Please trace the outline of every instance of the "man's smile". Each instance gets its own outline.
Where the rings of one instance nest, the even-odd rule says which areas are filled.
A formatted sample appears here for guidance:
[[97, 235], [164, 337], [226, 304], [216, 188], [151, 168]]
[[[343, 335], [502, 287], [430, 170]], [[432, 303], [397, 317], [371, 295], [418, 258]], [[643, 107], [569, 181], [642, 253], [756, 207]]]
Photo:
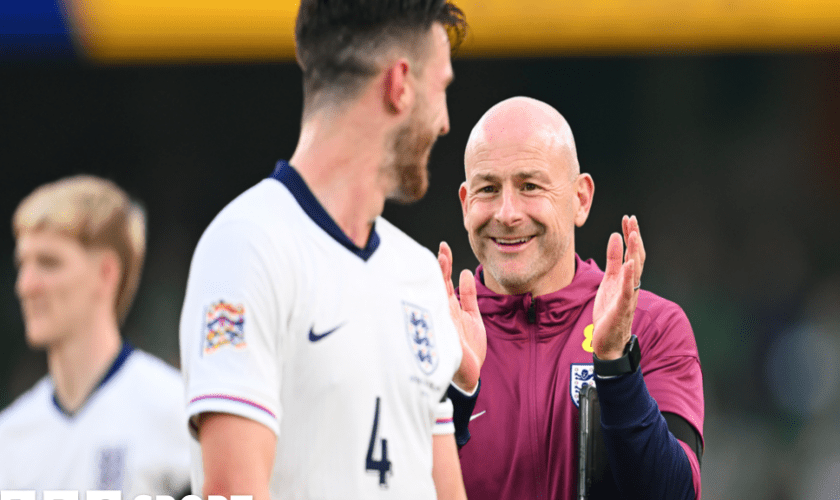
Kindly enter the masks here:
[[516, 251], [520, 250], [528, 244], [535, 236], [525, 236], [523, 237], [513, 238], [509, 237], [505, 238], [493, 237], [489, 238], [495, 243], [497, 248], [504, 252]]

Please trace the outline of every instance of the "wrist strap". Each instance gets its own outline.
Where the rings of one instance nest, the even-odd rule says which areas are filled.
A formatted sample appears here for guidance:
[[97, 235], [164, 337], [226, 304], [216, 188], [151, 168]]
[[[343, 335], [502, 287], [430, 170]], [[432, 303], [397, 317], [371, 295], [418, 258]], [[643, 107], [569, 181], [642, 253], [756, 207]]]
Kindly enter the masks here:
[[614, 360], [602, 360], [593, 353], [593, 360], [594, 370], [597, 376], [602, 377], [608, 377], [619, 376], [635, 372], [639, 365], [641, 355], [638, 344], [638, 340], [635, 335], [631, 335], [631, 337], [624, 349], [623, 356]]

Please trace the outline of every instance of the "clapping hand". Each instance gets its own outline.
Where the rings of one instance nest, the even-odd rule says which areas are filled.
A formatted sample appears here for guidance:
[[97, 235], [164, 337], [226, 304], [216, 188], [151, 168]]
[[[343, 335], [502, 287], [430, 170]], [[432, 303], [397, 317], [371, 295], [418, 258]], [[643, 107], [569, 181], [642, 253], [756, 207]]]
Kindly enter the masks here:
[[[611, 235], [608, 243], [605, 273], [596, 295], [593, 312], [593, 337], [592, 344], [595, 356], [603, 360], [611, 360], [621, 357], [625, 346], [630, 339], [632, 323], [638, 299], [638, 291], [646, 255], [640, 234], [638, 222], [635, 216], [629, 217], [625, 215], [622, 220], [623, 240], [621, 235], [615, 232]], [[626, 252], [622, 252], [625, 240], [627, 244]]]
[[478, 308], [476, 286], [472, 273], [466, 269], [461, 272], [459, 281], [460, 301], [456, 295], [452, 280], [452, 252], [447, 243], [441, 242], [438, 255], [438, 260], [446, 286], [448, 298], [450, 314], [458, 332], [463, 353], [460, 367], [453, 380], [462, 390], [468, 393], [472, 393], [478, 383], [481, 367], [485, 359], [487, 346], [485, 327]]

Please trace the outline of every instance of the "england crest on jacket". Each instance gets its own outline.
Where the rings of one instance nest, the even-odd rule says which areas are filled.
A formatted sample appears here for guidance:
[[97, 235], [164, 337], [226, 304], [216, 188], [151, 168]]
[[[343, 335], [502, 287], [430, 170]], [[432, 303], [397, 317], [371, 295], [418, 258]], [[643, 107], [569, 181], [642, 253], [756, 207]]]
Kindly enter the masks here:
[[571, 363], [570, 384], [570, 395], [573, 402], [577, 407], [580, 407], [580, 390], [585, 383], [595, 387], [594, 365], [590, 363]]
[[423, 308], [409, 303], [403, 302], [403, 308], [406, 328], [409, 346], [415, 360], [423, 373], [429, 375], [434, 372], [437, 367], [439, 360], [439, 356], [435, 340], [435, 334], [431, 319], [430, 313]]

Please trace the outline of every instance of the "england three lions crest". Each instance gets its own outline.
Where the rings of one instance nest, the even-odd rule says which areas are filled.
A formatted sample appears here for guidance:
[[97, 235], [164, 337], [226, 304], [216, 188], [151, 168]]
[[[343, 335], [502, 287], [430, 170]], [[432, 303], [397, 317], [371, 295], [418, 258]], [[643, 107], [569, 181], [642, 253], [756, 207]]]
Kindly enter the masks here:
[[437, 368], [439, 361], [439, 356], [435, 340], [435, 334], [432, 323], [430, 314], [427, 310], [409, 303], [403, 302], [403, 307], [405, 322], [409, 345], [414, 358], [420, 368], [425, 374], [429, 375]]
[[595, 387], [594, 364], [578, 363], [571, 364], [570, 383], [570, 395], [573, 402], [578, 408], [580, 405], [580, 391], [584, 383]]

